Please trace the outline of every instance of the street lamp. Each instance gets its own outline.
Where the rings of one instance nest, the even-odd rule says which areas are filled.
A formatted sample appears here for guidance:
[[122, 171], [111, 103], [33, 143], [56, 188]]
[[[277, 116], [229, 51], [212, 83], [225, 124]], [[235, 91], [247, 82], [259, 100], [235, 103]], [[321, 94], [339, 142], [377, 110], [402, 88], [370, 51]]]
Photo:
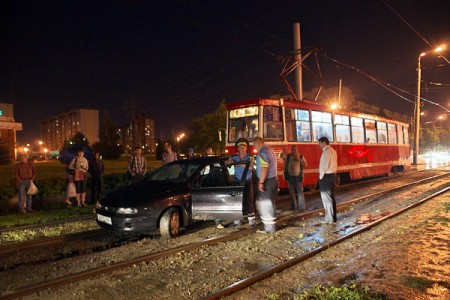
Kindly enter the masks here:
[[420, 101], [421, 79], [421, 58], [425, 56], [427, 54], [433, 52], [437, 52], [437, 53], [443, 50], [442, 46], [427, 52], [423, 52], [419, 55], [418, 59], [417, 78], [418, 78], [417, 83], [417, 97], [416, 102], [415, 115], [414, 140], [413, 161], [413, 165], [417, 165], [418, 160], [419, 146], [420, 119], [421, 114], [420, 109]]

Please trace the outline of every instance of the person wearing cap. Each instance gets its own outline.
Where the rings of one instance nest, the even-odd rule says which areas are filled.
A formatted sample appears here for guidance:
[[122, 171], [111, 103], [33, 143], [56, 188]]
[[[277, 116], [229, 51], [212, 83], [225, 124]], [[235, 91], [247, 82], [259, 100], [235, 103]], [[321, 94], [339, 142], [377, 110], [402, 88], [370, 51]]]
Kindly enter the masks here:
[[[252, 172], [250, 167], [246, 175], [244, 190], [243, 194], [244, 214], [247, 213], [248, 221], [250, 226], [254, 226], [256, 224], [255, 219], [255, 208], [254, 193], [252, 181]], [[234, 162], [239, 163], [235, 165], [235, 172], [234, 176], [236, 181], [241, 181], [244, 174], [243, 175], [247, 163], [250, 159], [250, 154], [246, 153], [249, 146], [248, 140], [244, 138], [241, 138], [236, 141], [235, 145], [239, 152], [231, 157], [231, 159]], [[241, 220], [237, 220], [233, 222], [236, 225], [241, 225]]]
[[138, 182], [142, 180], [143, 179], [145, 175], [147, 170], [146, 159], [141, 154], [142, 149], [138, 146], [133, 147], [133, 153], [130, 157], [128, 165], [128, 173], [130, 177], [133, 184]]
[[194, 156], [194, 149], [192, 148], [188, 148], [186, 154], [186, 159], [188, 159], [188, 160], [193, 158]]
[[162, 161], [164, 165], [177, 160], [177, 155], [176, 153], [172, 151], [171, 144], [167, 143], [165, 145], [165, 151], [162, 156]]
[[258, 188], [256, 194], [256, 206], [262, 222], [264, 225], [264, 230], [257, 232], [266, 233], [272, 233], [276, 231], [276, 207], [275, 202], [277, 197], [278, 191], [277, 166], [276, 157], [274, 150], [266, 145], [264, 139], [260, 137], [256, 137], [253, 141], [253, 145], [258, 152], [256, 159], [256, 168], [258, 180]]

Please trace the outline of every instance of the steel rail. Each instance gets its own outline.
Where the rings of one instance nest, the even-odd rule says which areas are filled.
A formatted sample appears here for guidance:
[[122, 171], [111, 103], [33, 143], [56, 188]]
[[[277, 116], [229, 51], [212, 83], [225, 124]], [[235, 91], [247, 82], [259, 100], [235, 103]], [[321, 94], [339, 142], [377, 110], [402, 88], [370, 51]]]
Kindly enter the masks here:
[[202, 299], [209, 300], [218, 299], [222, 297], [230, 295], [244, 289], [277, 273], [279, 273], [322, 252], [330, 248], [343, 242], [348, 239], [360, 234], [376, 226], [389, 219], [393, 218], [438, 196], [450, 190], [449, 186], [419, 201], [409, 205], [393, 213], [379, 219], [360, 228], [355, 230], [350, 233], [318, 247], [309, 252], [276, 265], [249, 277], [241, 280], [212, 294]]
[[12, 299], [30, 294], [53, 287], [71, 283], [105, 273], [108, 273], [117, 270], [123, 269], [134, 265], [140, 263], [167, 257], [168, 256], [184, 251], [193, 250], [204, 246], [213, 245], [231, 240], [238, 239], [251, 234], [257, 230], [257, 227], [239, 231], [229, 234], [182, 246], [138, 257], [130, 260], [117, 263], [104, 267], [100, 267], [92, 270], [84, 271], [61, 277], [34, 285], [24, 287], [14, 291], [0, 295], [0, 299]]
[[[126, 268], [134, 265], [140, 263], [167, 257], [180, 252], [193, 250], [201, 247], [213, 245], [224, 242], [235, 240], [249, 235], [262, 226], [259, 226], [241, 230], [233, 233], [220, 236], [166, 250], [141, 256], [133, 259], [90, 270], [80, 272], [49, 280], [45, 282], [23, 287], [14, 291], [6, 292], [2, 295], [0, 295], [0, 299], [12, 299], [41, 291], [46, 289], [71, 283], [96, 276], [102, 274]], [[356, 198], [339, 204], [336, 206], [340, 210], [354, 203], [373, 198], [393, 191], [402, 189], [415, 184], [420, 183], [450, 175], [450, 171], [449, 173], [437, 175], [410, 183]], [[290, 215], [277, 218], [277, 222], [281, 223], [290, 221], [294, 219], [303, 218], [310, 218], [318, 215], [324, 211], [324, 209], [318, 209], [313, 211], [304, 213], [295, 213]]]

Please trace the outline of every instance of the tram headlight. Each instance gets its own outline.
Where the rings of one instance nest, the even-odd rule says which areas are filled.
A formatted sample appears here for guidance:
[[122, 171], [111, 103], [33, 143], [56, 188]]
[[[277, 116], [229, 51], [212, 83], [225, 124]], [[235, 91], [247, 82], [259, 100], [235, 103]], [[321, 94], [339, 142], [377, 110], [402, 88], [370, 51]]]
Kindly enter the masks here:
[[125, 208], [119, 207], [121, 208], [117, 208], [116, 213], [119, 214], [136, 214], [138, 213], [138, 209], [136, 208]]

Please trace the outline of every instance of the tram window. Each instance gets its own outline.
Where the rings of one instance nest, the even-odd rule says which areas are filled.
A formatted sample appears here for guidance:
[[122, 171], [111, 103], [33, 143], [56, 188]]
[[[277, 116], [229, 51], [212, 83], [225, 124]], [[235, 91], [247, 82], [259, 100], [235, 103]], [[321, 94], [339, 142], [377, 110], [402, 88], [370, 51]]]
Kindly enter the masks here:
[[336, 137], [337, 142], [347, 143], [351, 142], [350, 136], [350, 120], [349, 116], [347, 116], [335, 114]]
[[333, 134], [331, 118], [331, 113], [325, 112], [316, 111], [312, 111], [312, 118], [313, 124], [312, 122], [313, 130], [313, 140], [316, 141], [320, 138], [323, 137], [327, 137], [331, 143], [334, 139], [333, 138]]
[[310, 118], [309, 111], [305, 110], [290, 108], [285, 108], [286, 132], [288, 141], [294, 142], [311, 141], [310, 126]]
[[365, 142], [368, 143], [376, 143], [377, 141], [376, 129], [374, 120], [369, 120], [365, 119], [364, 122], [365, 132], [366, 138]]
[[409, 138], [408, 131], [408, 127], [404, 126], [402, 126], [403, 130], [404, 142], [404, 144], [409, 144]]
[[388, 132], [389, 144], [397, 144], [397, 128], [396, 124], [394, 124], [388, 123]]
[[398, 143], [399, 144], [404, 144], [403, 133], [403, 126], [399, 125], [400, 126], [397, 126]]
[[385, 122], [377, 122], [377, 133], [378, 143], [382, 144], [386, 144], [387, 142], [387, 127]]
[[268, 140], [272, 140], [283, 141], [283, 131], [282, 120], [281, 107], [264, 106], [263, 113], [264, 134], [264, 138]]
[[364, 136], [363, 123], [363, 119], [355, 117], [351, 117], [351, 122], [352, 142], [355, 143], [364, 143]]
[[228, 135], [229, 142], [234, 142], [240, 138], [246, 138], [252, 141], [254, 137], [258, 136], [259, 129], [258, 122], [258, 106], [239, 109], [235, 109], [230, 111], [229, 116], [229, 137]]

